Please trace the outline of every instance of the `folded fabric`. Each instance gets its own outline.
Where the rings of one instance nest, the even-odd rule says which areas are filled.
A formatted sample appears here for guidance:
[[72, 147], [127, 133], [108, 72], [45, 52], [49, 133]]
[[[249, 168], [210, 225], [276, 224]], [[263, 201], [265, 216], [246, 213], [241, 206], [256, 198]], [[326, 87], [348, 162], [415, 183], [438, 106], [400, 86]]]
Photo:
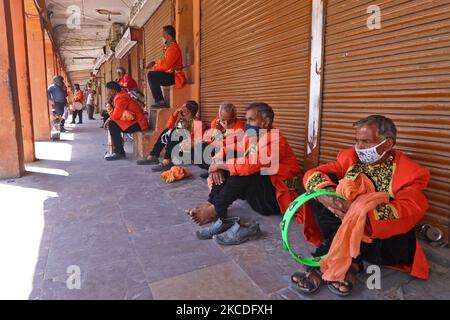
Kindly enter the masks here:
[[167, 183], [172, 183], [183, 179], [190, 176], [190, 172], [189, 169], [179, 166], [173, 166], [172, 168], [162, 173], [161, 172], [160, 179]]
[[375, 192], [375, 188], [371, 180], [365, 174], [361, 174], [354, 180], [341, 179], [336, 191], [348, 200], [353, 200], [343, 220], [341, 225], [334, 238], [327, 256], [321, 262], [322, 279], [326, 281], [333, 281], [343, 282], [352, 262], [352, 258], [357, 258], [360, 253], [361, 242], [371, 243], [372, 241], [365, 233], [365, 229], [367, 218], [367, 214], [374, 209], [380, 204], [389, 202], [389, 194], [385, 192]]

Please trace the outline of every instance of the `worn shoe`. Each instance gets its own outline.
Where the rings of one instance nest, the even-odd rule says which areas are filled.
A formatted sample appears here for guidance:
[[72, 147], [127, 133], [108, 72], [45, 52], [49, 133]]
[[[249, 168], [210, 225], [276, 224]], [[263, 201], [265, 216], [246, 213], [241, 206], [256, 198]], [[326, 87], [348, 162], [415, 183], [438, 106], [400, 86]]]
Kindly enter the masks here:
[[214, 235], [217, 235], [222, 233], [226, 231], [230, 228], [236, 223], [240, 223], [240, 218], [238, 217], [233, 217], [231, 218], [219, 219], [213, 224], [210, 227], [201, 229], [201, 230], [196, 231], [196, 236], [201, 240], [205, 240], [212, 239]]
[[154, 172], [163, 172], [169, 170], [173, 167], [173, 164], [169, 165], [166, 165], [160, 164], [158, 165], [157, 165], [151, 168], [151, 171]]
[[146, 159], [142, 159], [144, 160], [137, 160], [137, 165], [155, 165], [159, 164], [159, 160], [157, 159], [152, 160]]
[[60, 132], [63, 133], [69, 132], [64, 128], [62, 127], [61, 129], [60, 127]]
[[213, 238], [218, 244], [223, 245], [238, 245], [243, 243], [249, 240], [255, 240], [261, 235], [261, 231], [258, 223], [256, 223], [247, 228], [248, 227], [243, 227], [238, 224], [240, 223], [236, 223], [227, 231], [218, 235], [214, 235]]
[[113, 153], [114, 154], [109, 154], [104, 157], [105, 160], [108, 161], [114, 161], [124, 159], [126, 158], [125, 154], [121, 154]]

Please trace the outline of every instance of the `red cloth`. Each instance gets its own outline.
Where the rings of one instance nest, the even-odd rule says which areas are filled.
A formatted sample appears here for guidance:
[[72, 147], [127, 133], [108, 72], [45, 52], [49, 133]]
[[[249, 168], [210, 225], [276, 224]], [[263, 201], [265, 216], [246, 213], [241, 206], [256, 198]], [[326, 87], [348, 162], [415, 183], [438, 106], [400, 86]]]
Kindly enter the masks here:
[[[430, 174], [428, 170], [412, 160], [399, 151], [393, 149], [394, 159], [394, 171], [392, 178], [390, 191], [393, 197], [388, 203], [395, 211], [397, 216], [395, 219], [383, 220], [377, 220], [373, 211], [368, 214], [370, 225], [370, 237], [376, 239], [385, 239], [408, 232], [423, 218], [428, 207], [427, 200], [423, 192], [430, 178]], [[337, 157], [337, 161], [328, 163], [306, 172], [304, 176], [304, 183], [306, 187], [308, 179], [317, 173], [325, 180], [317, 189], [321, 189], [326, 187], [335, 185], [326, 175], [326, 173], [333, 173], [337, 176], [339, 180], [343, 178], [349, 169], [357, 163], [358, 157], [353, 147], [340, 152]], [[302, 207], [300, 212], [297, 216], [297, 223], [304, 223], [304, 230], [305, 238], [311, 243], [318, 246], [322, 240], [322, 235], [316, 224], [309, 203]], [[427, 279], [429, 274], [429, 268], [427, 260], [422, 249], [417, 241], [414, 263], [410, 266], [393, 266], [397, 269], [409, 272], [412, 276], [423, 279]]]
[[162, 59], [157, 62], [153, 69], [156, 71], [161, 71], [169, 73], [175, 73], [175, 88], [179, 89], [184, 87], [186, 83], [186, 79], [183, 69], [182, 50], [176, 42], [172, 42], [167, 49], [165, 47], [165, 53]]
[[[117, 123], [123, 131], [124, 131], [136, 123], [138, 123], [142, 131], [148, 130], [149, 126], [147, 118], [146, 118], [143, 110], [127, 93], [121, 92], [116, 95], [114, 99], [114, 109], [111, 115], [111, 119]], [[133, 121], [121, 120], [125, 110], [131, 112], [135, 115], [135, 119]]]
[[[244, 147], [246, 152], [244, 159], [234, 159], [228, 162], [228, 169], [231, 175], [245, 176], [257, 173], [263, 170], [265, 174], [269, 174], [272, 183], [276, 190], [276, 197], [282, 214], [284, 214], [292, 201], [296, 199], [298, 195], [295, 191], [288, 188], [285, 182], [290, 179], [297, 177], [301, 171], [298, 165], [297, 160], [293, 151], [285, 138], [278, 129], [272, 129], [260, 137], [256, 144], [256, 148], [251, 148], [252, 142], [250, 138], [246, 135], [238, 148]], [[272, 153], [272, 148], [276, 152]]]
[[137, 83], [132, 77], [128, 75], [124, 75], [118, 82], [121, 87], [124, 88], [125, 93], [127, 88], [130, 92], [137, 88], [138, 87]]

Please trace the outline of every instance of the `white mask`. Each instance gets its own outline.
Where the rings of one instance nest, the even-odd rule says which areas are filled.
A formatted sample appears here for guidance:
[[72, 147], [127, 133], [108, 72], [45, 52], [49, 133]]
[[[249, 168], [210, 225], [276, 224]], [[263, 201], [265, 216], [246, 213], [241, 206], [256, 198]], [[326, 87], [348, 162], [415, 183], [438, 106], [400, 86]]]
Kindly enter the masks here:
[[163, 45], [166, 45], [167, 44], [167, 40], [163, 37], [162, 36], [162, 41]]
[[360, 161], [365, 164], [372, 164], [377, 162], [382, 158], [383, 158], [386, 153], [386, 151], [381, 155], [379, 155], [376, 149], [387, 141], [386, 139], [379, 144], [373, 147], [366, 149], [358, 149], [356, 145], [355, 146], [355, 150], [357, 154]]

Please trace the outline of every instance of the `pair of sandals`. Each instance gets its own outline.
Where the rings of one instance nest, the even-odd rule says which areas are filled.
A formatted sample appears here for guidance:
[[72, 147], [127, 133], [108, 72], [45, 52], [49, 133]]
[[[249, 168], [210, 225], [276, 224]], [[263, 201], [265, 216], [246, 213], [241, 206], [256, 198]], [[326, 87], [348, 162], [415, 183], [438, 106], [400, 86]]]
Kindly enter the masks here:
[[[308, 294], [312, 294], [316, 292], [320, 287], [322, 283], [322, 278], [320, 270], [318, 268], [310, 267], [306, 267], [306, 272], [296, 272], [291, 276], [291, 280], [293, 289], [301, 293]], [[354, 287], [354, 283], [347, 280], [348, 275], [352, 274], [356, 282], [356, 275], [362, 271], [363, 267], [362, 263], [357, 263], [357, 267], [355, 264], [352, 264], [347, 273], [345, 282], [327, 282], [327, 286], [330, 291], [334, 294], [341, 297], [346, 297], [350, 295]], [[340, 289], [343, 286], [348, 290], [344, 291]], [[303, 284], [304, 286], [300, 285]]]

